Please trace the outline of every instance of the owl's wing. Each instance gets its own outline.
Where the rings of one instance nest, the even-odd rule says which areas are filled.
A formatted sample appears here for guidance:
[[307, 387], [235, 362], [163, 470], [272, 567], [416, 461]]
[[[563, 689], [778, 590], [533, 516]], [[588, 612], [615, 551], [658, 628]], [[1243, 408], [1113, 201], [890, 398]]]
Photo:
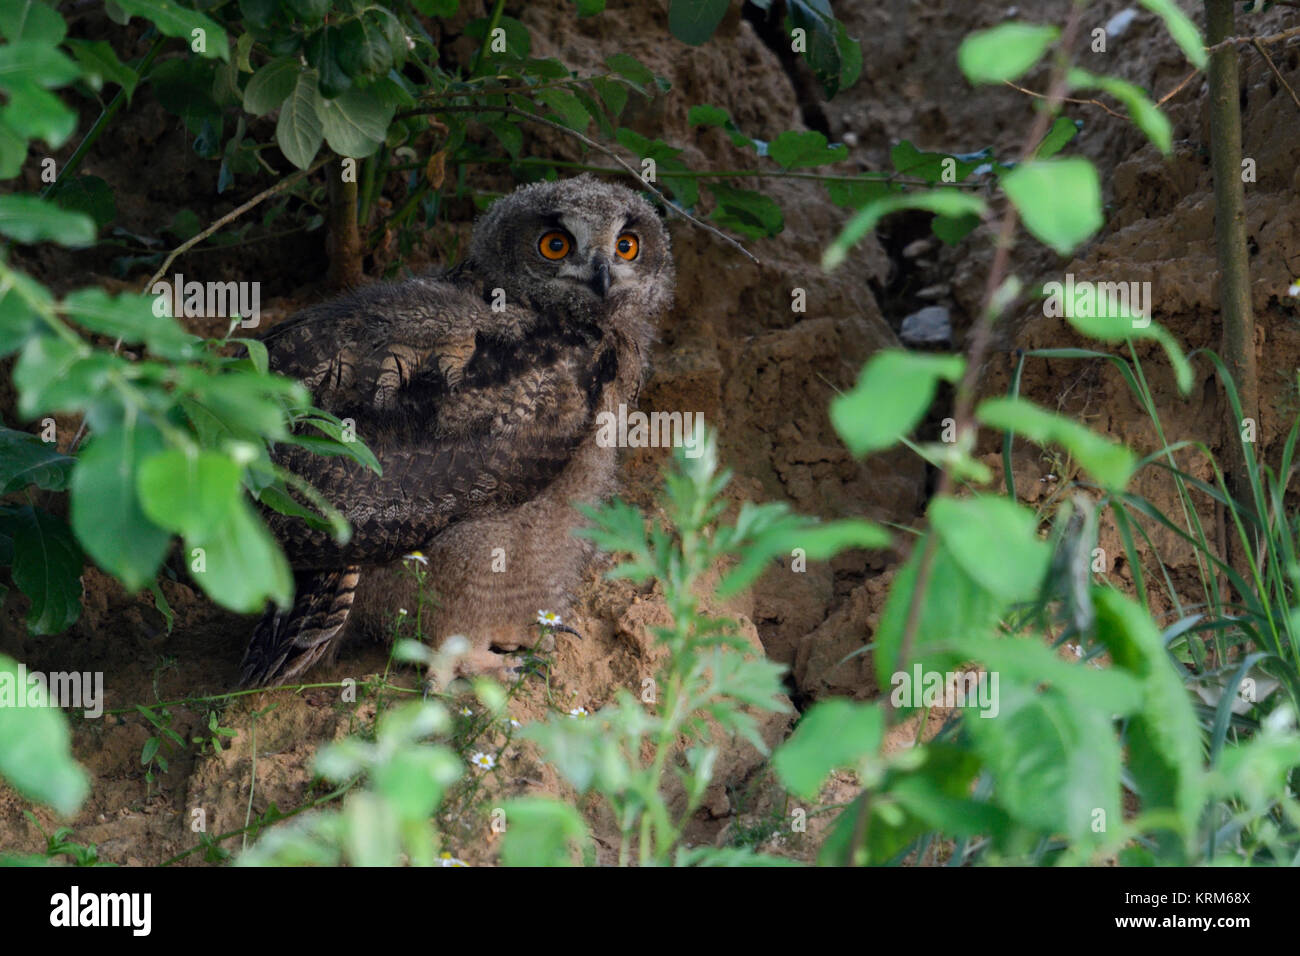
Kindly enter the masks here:
[[275, 459], [318, 489], [352, 524], [352, 540], [342, 545], [296, 518], [268, 512], [268, 522], [297, 570], [386, 563], [423, 546], [439, 531], [463, 517], [502, 511], [531, 499], [557, 477], [592, 427], [601, 391], [617, 372], [614, 348], [597, 330], [535, 321], [521, 337], [515, 316], [507, 320], [449, 286], [430, 284], [413, 304], [400, 286], [388, 287], [386, 296], [347, 297], [291, 320], [279, 335], [274, 329], [264, 337], [276, 372], [304, 378], [321, 408], [356, 421], [357, 434], [377, 456], [384, 470], [381, 476], [348, 457], [321, 457], [295, 445], [278, 446]]

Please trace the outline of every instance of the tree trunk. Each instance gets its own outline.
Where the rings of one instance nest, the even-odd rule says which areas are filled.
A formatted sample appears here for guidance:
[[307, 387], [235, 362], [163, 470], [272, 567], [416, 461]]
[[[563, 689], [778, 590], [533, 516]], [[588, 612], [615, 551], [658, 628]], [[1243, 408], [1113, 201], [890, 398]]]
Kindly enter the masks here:
[[358, 189], [354, 165], [351, 174], [344, 180], [344, 160], [326, 164], [328, 199], [328, 218], [327, 251], [329, 260], [328, 283], [332, 290], [343, 290], [355, 287], [362, 282], [362, 253], [358, 227]]
[[[1208, 67], [1210, 97], [1211, 147], [1215, 203], [1215, 241], [1220, 274], [1219, 293], [1222, 322], [1222, 357], [1240, 397], [1242, 422], [1225, 399], [1227, 437], [1223, 464], [1229, 490], [1240, 505], [1253, 508], [1242, 438], [1245, 428], [1253, 440], [1259, 437], [1259, 402], [1244, 202], [1238, 54], [1233, 44], [1210, 55]], [[1207, 44], [1211, 46], [1235, 34], [1234, 0], [1205, 0]], [[1239, 568], [1243, 555], [1228, 555], [1231, 565]], [[1236, 547], [1241, 547], [1236, 535], [1229, 532], [1227, 538]]]

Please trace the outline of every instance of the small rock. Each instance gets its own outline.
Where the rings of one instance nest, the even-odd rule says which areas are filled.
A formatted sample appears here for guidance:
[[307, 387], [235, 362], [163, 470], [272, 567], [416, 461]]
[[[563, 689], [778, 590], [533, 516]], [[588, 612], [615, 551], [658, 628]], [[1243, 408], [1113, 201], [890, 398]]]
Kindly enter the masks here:
[[904, 344], [916, 346], [942, 344], [951, 341], [951, 320], [948, 308], [943, 306], [927, 306], [905, 317], [900, 328], [899, 337]]
[[946, 283], [941, 283], [926, 287], [917, 292], [916, 296], [921, 299], [928, 300], [938, 300], [946, 298], [950, 295], [951, 289], [950, 285]]
[[1105, 31], [1108, 37], [1114, 38], [1124, 34], [1137, 16], [1137, 12], [1132, 8], [1126, 8], [1111, 18], [1105, 25]]
[[905, 246], [902, 252], [903, 258], [915, 258], [925, 253], [931, 249], [933, 244], [932, 240], [928, 237], [923, 237], [912, 242]]

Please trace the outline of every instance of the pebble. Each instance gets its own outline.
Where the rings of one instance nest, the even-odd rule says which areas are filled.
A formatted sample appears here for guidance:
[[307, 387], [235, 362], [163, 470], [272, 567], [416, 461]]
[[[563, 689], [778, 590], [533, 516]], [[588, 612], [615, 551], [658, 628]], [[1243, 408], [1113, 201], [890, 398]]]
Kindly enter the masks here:
[[899, 337], [904, 344], [916, 346], [942, 344], [950, 341], [952, 332], [950, 314], [948, 308], [943, 306], [927, 306], [905, 317], [900, 328]]

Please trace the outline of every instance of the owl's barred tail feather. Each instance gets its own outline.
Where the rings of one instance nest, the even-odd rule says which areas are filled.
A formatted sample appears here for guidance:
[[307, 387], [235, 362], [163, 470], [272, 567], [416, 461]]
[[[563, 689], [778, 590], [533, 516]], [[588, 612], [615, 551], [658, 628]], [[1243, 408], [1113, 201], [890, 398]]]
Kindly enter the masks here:
[[360, 566], [349, 566], [340, 570], [319, 572], [302, 572], [297, 575], [295, 602], [287, 612], [274, 607], [267, 611], [254, 630], [241, 666], [241, 687], [277, 686], [297, 678], [324, 656], [340, 633], [351, 609], [360, 575]]

